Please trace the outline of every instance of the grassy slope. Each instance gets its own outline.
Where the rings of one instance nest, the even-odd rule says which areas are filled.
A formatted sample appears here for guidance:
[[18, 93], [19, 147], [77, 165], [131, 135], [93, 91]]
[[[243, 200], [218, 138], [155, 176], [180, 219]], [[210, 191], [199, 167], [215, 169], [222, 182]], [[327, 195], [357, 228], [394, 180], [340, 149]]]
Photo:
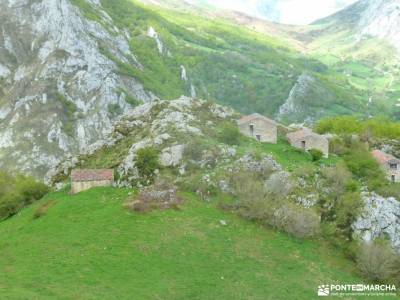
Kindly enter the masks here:
[[292, 171], [304, 166], [329, 165], [333, 165], [337, 163], [340, 158], [332, 154], [328, 159], [323, 158], [318, 162], [312, 162], [311, 155], [303, 150], [292, 147], [285, 139], [283, 136], [279, 136], [277, 144], [261, 143], [258, 142], [253, 139], [244, 137], [240, 147], [239, 148], [239, 154], [252, 153], [256, 153], [261, 155], [268, 154], [272, 155], [272, 157], [288, 171]]
[[[109, 188], [98, 188], [72, 197], [62, 192], [50, 194], [38, 203], [11, 219], [0, 224], [0, 292], [3, 299], [291, 299], [316, 299], [316, 285], [336, 282], [355, 283], [362, 281], [352, 273], [352, 267], [340, 254], [319, 241], [299, 241], [277, 232], [269, 230], [218, 209], [211, 203], [206, 204], [196, 200], [190, 195], [185, 195], [186, 202], [181, 211], [170, 211], [156, 212], [146, 215], [129, 213], [121, 206], [129, 191]], [[51, 199], [57, 203], [42, 218], [34, 220], [32, 216], [36, 208]], [[227, 220], [228, 226], [218, 224], [221, 219]]]

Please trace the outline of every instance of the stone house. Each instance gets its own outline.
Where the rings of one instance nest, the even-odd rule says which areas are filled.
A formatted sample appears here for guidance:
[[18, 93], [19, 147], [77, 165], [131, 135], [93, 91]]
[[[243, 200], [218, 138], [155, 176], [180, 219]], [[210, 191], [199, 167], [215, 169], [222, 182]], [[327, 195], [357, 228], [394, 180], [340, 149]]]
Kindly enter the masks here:
[[71, 193], [74, 194], [78, 193], [82, 191], [87, 190], [94, 187], [105, 186], [112, 186], [114, 182], [114, 170], [110, 169], [80, 169], [71, 171]]
[[314, 133], [311, 129], [307, 128], [302, 129], [294, 132], [287, 133], [287, 138], [290, 144], [295, 147], [307, 151], [314, 149], [320, 150], [324, 154], [324, 158], [329, 156], [329, 140], [325, 136]]
[[371, 151], [373, 156], [378, 162], [385, 171], [387, 175], [387, 178], [392, 182], [400, 182], [400, 160], [393, 156], [382, 151], [378, 150]]
[[278, 128], [278, 124], [274, 121], [268, 118], [257, 113], [255, 113], [250, 115], [244, 116], [237, 122], [240, 132], [245, 135], [253, 138], [261, 142], [266, 142], [276, 144], [277, 142]]

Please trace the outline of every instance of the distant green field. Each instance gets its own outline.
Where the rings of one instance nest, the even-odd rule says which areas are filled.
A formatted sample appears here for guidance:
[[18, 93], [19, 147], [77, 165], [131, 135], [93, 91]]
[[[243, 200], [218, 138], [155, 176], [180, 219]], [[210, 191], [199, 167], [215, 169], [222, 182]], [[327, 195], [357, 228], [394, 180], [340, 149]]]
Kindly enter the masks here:
[[[233, 214], [219, 210], [214, 203], [202, 203], [189, 194], [183, 195], [186, 201], [181, 210], [156, 212], [146, 215], [127, 212], [122, 205], [130, 190], [108, 188], [99, 188], [73, 196], [61, 192], [49, 194], [39, 202], [7, 221], [0, 223], [0, 299], [305, 299], [315, 299], [318, 284], [337, 283], [358, 283], [363, 281], [354, 274], [353, 265], [343, 258], [341, 254], [320, 241], [301, 241], [241, 219]], [[51, 200], [56, 201], [46, 215], [38, 219], [32, 218], [36, 209]], [[222, 226], [219, 220], [225, 220], [228, 226]]]

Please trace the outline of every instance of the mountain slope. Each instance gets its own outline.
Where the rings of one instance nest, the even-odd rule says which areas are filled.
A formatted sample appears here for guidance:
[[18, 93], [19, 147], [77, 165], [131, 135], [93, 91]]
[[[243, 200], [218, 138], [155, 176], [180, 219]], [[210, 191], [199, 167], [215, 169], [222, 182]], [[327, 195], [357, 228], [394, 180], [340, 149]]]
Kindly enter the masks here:
[[109, 107], [119, 107], [123, 110], [131, 106], [127, 100], [128, 94], [145, 101], [155, 98], [152, 94], [145, 91], [140, 83], [133, 78], [119, 75], [114, 72], [116, 64], [102, 53], [101, 49], [104, 48], [118, 58], [139, 68], [140, 64], [130, 50], [127, 35], [115, 27], [109, 17], [94, 0], [90, 6], [101, 18], [96, 22], [86, 19], [78, 9], [67, 0], [55, 1], [1, 1], [0, 6], [0, 88], [0, 167], [18, 166], [19, 170], [39, 174], [69, 153], [79, 151], [95, 141], [109, 128], [116, 116], [109, 111]]
[[352, 30], [353, 30], [362, 37], [368, 37], [370, 36], [387, 40], [400, 50], [400, 1], [396, 0], [361, 0], [342, 11], [335, 14], [327, 18], [315, 22], [315, 24], [335, 24], [335, 26], [352, 26]]
[[362, 0], [329, 17], [320, 20], [305, 28], [298, 28], [292, 31], [293, 36], [303, 42], [309, 54], [327, 65], [330, 70], [345, 75], [347, 85], [352, 87], [362, 94], [368, 103], [364, 110], [371, 114], [370, 105], [390, 107], [389, 114], [397, 119], [400, 114], [400, 73], [399, 62], [400, 58], [398, 33], [400, 29], [399, 18], [399, 1], [376, 1]]
[[[341, 68], [328, 66], [325, 56], [301, 54], [297, 43], [293, 48], [288, 41], [294, 38], [276, 38], [288, 28], [278, 26], [275, 33], [270, 36], [234, 24], [231, 19], [177, 11], [125, 0], [66, 0], [1, 2], [0, 76], [0, 168], [17, 170], [43, 177], [47, 170], [65, 157], [86, 151], [92, 143], [103, 138], [121, 114], [139, 103], [159, 99], [174, 99], [182, 95], [214, 100], [245, 113], [258, 112], [288, 122], [312, 122], [323, 116], [341, 114], [356, 114], [367, 116], [379, 113], [390, 115], [395, 102], [397, 78], [391, 80], [393, 74], [382, 75], [384, 71], [376, 71], [376, 81], [372, 85], [381, 87], [377, 95], [383, 94], [382, 101], [369, 101], [369, 85], [354, 76], [355, 85]], [[391, 97], [387, 96], [387, 84], [393, 90]], [[302, 93], [298, 82], [309, 93]], [[312, 79], [304, 82], [304, 73]], [[263, 27], [273, 31], [273, 24]], [[310, 34], [297, 33], [297, 38]]]

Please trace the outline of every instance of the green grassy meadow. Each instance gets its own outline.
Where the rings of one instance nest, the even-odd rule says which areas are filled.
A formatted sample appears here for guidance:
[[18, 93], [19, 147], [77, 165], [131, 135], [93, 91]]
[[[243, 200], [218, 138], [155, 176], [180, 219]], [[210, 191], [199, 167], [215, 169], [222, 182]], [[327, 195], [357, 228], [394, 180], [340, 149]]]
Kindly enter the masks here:
[[[308, 299], [317, 298], [316, 291], [318, 284], [337, 283], [358, 283], [363, 281], [354, 273], [354, 266], [337, 251], [321, 241], [302, 241], [242, 219], [232, 213], [218, 209], [216, 203], [203, 203], [190, 194], [183, 194], [186, 203], [178, 210], [158, 211], [148, 214], [131, 213], [123, 208], [123, 203], [131, 191], [126, 189], [98, 188], [72, 196], [64, 192], [50, 193], [44, 199], [25, 209], [11, 219], [0, 223], [0, 299]], [[35, 210], [53, 200], [46, 214], [39, 218], [34, 218]], [[227, 226], [220, 225], [220, 220], [226, 220]]]

